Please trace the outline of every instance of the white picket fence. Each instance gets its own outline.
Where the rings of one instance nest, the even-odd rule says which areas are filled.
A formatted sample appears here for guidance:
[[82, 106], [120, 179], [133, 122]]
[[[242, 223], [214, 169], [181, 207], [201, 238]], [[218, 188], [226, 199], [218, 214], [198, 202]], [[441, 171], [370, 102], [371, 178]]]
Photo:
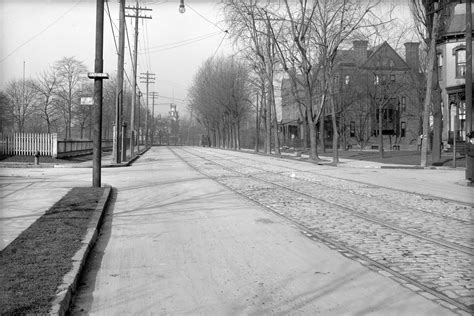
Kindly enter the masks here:
[[[4, 155], [23, 155], [30, 156], [34, 155], [38, 152], [40, 156], [48, 156], [56, 158], [75, 156], [92, 153], [93, 149], [93, 141], [85, 139], [67, 140], [58, 139], [57, 133], [47, 134], [23, 133], [15, 133], [10, 135], [0, 135], [0, 152]], [[110, 150], [112, 147], [112, 140], [102, 140], [101, 146], [104, 151]]]
[[27, 133], [16, 133], [6, 136], [2, 136], [0, 139], [0, 147], [2, 147], [2, 153], [8, 155], [34, 155], [38, 152], [42, 156], [47, 156], [56, 157], [58, 152], [58, 138], [56, 133], [49, 134]]

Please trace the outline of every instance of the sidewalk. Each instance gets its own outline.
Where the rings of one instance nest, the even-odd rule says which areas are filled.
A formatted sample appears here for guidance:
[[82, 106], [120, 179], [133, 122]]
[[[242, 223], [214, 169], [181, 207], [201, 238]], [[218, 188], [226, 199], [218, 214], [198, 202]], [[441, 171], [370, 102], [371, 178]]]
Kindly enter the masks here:
[[116, 199], [111, 205], [103, 226], [102, 236], [93, 252], [87, 276], [83, 281], [72, 314], [159, 314], [204, 314], [217, 315], [240, 314], [314, 314], [435, 315], [450, 315], [451, 312], [417, 294], [382, 274], [374, 272], [357, 262], [344, 257], [322, 244], [314, 242], [279, 217], [269, 213], [193, 170], [165, 147], [152, 149], [130, 168], [120, 169], [105, 177], [118, 191]]

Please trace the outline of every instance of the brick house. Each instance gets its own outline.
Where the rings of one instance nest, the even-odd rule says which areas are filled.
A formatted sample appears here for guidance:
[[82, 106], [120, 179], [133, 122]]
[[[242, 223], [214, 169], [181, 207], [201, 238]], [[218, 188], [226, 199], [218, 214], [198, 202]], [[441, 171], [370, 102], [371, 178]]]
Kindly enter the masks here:
[[[384, 141], [384, 149], [416, 149], [421, 129], [421, 118], [423, 90], [423, 78], [419, 70], [419, 43], [405, 43], [406, 56], [405, 60], [386, 42], [369, 51], [367, 41], [354, 41], [352, 50], [339, 50], [335, 61], [333, 96], [336, 106], [336, 118], [340, 140], [340, 148], [378, 148], [378, 134], [382, 133]], [[284, 144], [288, 144], [290, 139], [299, 140], [305, 138], [298, 106], [292, 95], [288, 79], [282, 81], [282, 119]], [[330, 109], [325, 109], [324, 116], [324, 131], [326, 144], [331, 144], [333, 132], [330, 113]]]

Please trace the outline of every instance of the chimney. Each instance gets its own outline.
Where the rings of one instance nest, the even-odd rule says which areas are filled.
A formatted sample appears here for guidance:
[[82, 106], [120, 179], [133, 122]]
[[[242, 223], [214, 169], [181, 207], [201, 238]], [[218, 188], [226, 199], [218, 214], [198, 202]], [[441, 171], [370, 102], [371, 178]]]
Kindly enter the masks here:
[[406, 62], [411, 69], [417, 72], [420, 70], [419, 55], [419, 47], [420, 43], [418, 42], [409, 42], [404, 44], [405, 46], [405, 58]]
[[364, 40], [355, 40], [357, 41], [353, 41], [353, 48], [356, 61], [357, 65], [359, 66], [367, 60], [368, 41]]

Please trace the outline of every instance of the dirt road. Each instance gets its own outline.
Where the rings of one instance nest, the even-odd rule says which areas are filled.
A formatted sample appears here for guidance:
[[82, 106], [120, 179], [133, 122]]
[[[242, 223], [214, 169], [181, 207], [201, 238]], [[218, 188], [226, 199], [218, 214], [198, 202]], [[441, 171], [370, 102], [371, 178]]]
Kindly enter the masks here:
[[94, 251], [78, 294], [72, 314], [121, 315], [142, 314], [175, 315], [254, 315], [277, 314], [338, 315], [452, 315], [448, 309], [416, 293], [382, 273], [373, 272], [359, 262], [348, 258], [322, 244], [310, 239], [292, 224], [234, 193], [192, 169], [164, 146], [151, 150], [131, 167], [106, 171], [102, 180], [117, 188], [106, 218], [100, 239]]

